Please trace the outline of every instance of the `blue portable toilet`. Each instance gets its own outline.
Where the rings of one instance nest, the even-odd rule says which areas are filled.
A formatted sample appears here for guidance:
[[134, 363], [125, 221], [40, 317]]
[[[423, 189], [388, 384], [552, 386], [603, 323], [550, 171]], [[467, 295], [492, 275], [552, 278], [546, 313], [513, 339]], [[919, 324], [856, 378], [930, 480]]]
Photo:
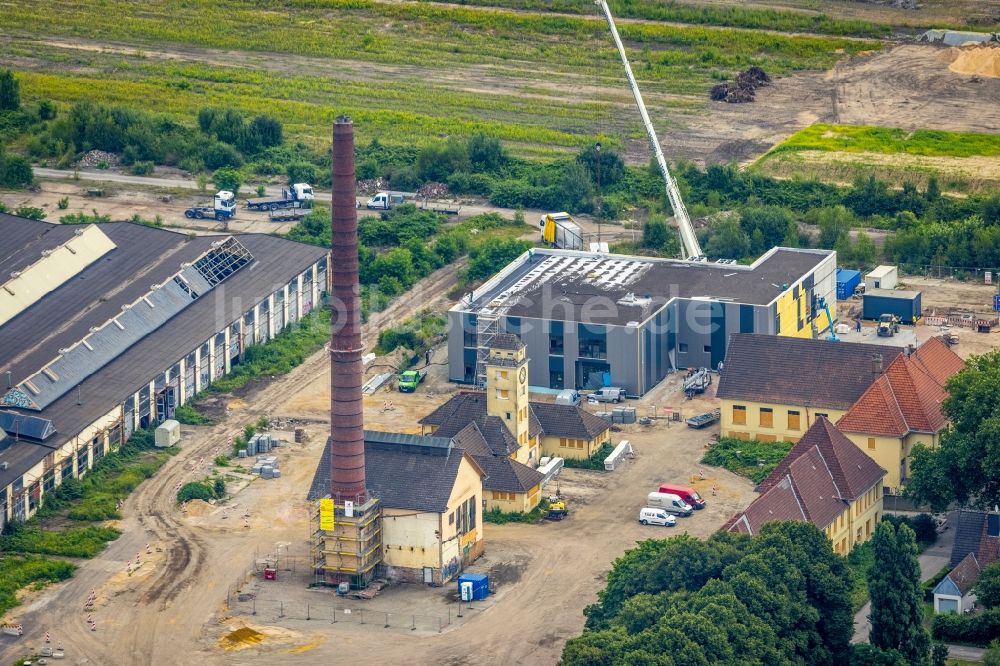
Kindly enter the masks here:
[[469, 573], [465, 573], [458, 576], [459, 597], [463, 599], [462, 591], [463, 583], [467, 583], [471, 584], [472, 590], [472, 600], [480, 600], [484, 599], [488, 596], [489, 592], [488, 576], [483, 574]]

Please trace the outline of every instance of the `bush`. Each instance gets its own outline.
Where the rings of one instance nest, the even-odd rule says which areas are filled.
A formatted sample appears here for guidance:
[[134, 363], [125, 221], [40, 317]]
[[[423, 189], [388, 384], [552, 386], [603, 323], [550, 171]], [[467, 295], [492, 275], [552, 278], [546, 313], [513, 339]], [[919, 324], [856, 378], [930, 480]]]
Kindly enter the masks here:
[[236, 169], [226, 166], [216, 170], [213, 175], [212, 180], [217, 189], [230, 191], [237, 195], [242, 182], [242, 174]]
[[23, 557], [7, 556], [0, 556], [0, 617], [4, 616], [7, 611], [19, 604], [16, 594], [18, 590], [31, 585], [42, 585], [46, 583], [58, 582], [70, 578], [75, 570], [76, 566], [70, 562], [34, 556]]
[[73, 527], [62, 530], [44, 530], [40, 528], [25, 526], [8, 535], [0, 536], [0, 551], [91, 558], [101, 551], [107, 542], [117, 539], [122, 534], [119, 530], [109, 527], [95, 526]]
[[190, 404], [186, 404], [176, 407], [174, 414], [174, 418], [179, 422], [186, 425], [202, 425], [210, 423], [210, 419], [199, 412]]
[[928, 513], [921, 513], [914, 517], [904, 516], [893, 514], [884, 514], [883, 520], [890, 522], [897, 528], [900, 524], [907, 524], [915, 533], [916, 539], [921, 548], [925, 548], [930, 545], [933, 545], [937, 540], [938, 536], [934, 519]]
[[301, 162], [288, 164], [287, 170], [288, 184], [293, 185], [297, 183], [304, 183], [313, 184], [318, 181], [318, 169], [312, 164]]
[[177, 492], [177, 502], [182, 503], [193, 500], [202, 500], [207, 501], [214, 498], [213, 488], [206, 483], [202, 482], [188, 482]]
[[546, 517], [549, 508], [549, 504], [548, 500], [542, 499], [536, 507], [529, 512], [502, 512], [496, 507], [488, 511], [484, 511], [482, 515], [484, 522], [496, 524], [519, 523], [536, 524]]
[[142, 176], [147, 176], [154, 173], [154, 163], [151, 161], [138, 161], [133, 164], [131, 171], [133, 175]]
[[0, 154], [0, 187], [15, 188], [21, 188], [30, 186], [33, 182], [33, 171], [30, 162], [26, 159], [22, 157], [14, 155], [6, 155]]
[[533, 246], [530, 242], [516, 239], [490, 239], [481, 246], [473, 250], [470, 254], [470, 259], [466, 276], [467, 280], [473, 281], [490, 277], [499, 271], [516, 258]]
[[612, 452], [614, 448], [610, 442], [605, 442], [589, 457], [584, 459], [564, 458], [564, 467], [583, 469], [605, 471], [604, 461]]
[[47, 216], [46, 212], [41, 208], [35, 207], [20, 207], [14, 210], [14, 215], [25, 218], [36, 220], [44, 220]]
[[92, 214], [88, 215], [84, 213], [77, 213], [65, 215], [60, 217], [60, 224], [79, 224], [106, 223], [111, 221], [110, 215], [103, 215], [98, 213], [96, 209], [92, 209]]
[[220, 478], [215, 478], [213, 482], [213, 492], [216, 498], [221, 498], [225, 497], [226, 493], [226, 485], [224, 479]]
[[755, 440], [746, 440], [724, 437], [714, 444], [700, 461], [704, 464], [721, 467], [750, 479], [757, 483], [763, 481], [789, 452], [794, 445], [790, 442], [772, 442], [766, 443]]
[[57, 203], [58, 209], [63, 210], [68, 209], [69, 201], [68, 197], [64, 197], [59, 199]]
[[50, 120], [56, 118], [57, 110], [55, 104], [49, 100], [43, 100], [39, 103], [38, 110], [38, 116], [40, 120]]
[[19, 83], [10, 69], [0, 70], [0, 111], [15, 111], [20, 108]]
[[975, 614], [965, 615], [951, 613], [935, 615], [932, 626], [932, 635], [935, 640], [946, 642], [953, 642], [970, 643], [984, 647], [1000, 635], [1000, 608], [991, 608]]

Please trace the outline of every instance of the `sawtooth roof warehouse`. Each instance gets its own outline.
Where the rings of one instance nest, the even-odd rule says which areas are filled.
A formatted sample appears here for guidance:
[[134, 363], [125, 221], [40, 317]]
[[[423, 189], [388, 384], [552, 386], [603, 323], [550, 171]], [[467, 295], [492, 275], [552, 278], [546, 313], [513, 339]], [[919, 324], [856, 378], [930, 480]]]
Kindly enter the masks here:
[[24, 520], [36, 511], [44, 494], [69, 477], [82, 476], [99, 458], [118, 446], [136, 429], [171, 417], [175, 408], [232, 369], [247, 346], [266, 341], [313, 309], [326, 291], [327, 251], [263, 234], [194, 236], [127, 223], [92, 225], [56, 225], [0, 214], [0, 386], [0, 528], [11, 519]]
[[531, 359], [529, 385], [552, 389], [597, 387], [608, 384], [625, 388], [629, 394], [644, 394], [664, 378], [669, 371], [687, 367], [716, 367], [724, 358], [730, 333], [751, 332], [812, 338], [829, 326], [821, 304], [836, 308], [835, 251], [774, 248], [748, 266], [544, 249], [529, 250], [489, 281], [461, 300], [449, 313], [449, 378], [456, 382], [477, 383], [477, 358], [497, 333], [515, 333], [525, 342]]

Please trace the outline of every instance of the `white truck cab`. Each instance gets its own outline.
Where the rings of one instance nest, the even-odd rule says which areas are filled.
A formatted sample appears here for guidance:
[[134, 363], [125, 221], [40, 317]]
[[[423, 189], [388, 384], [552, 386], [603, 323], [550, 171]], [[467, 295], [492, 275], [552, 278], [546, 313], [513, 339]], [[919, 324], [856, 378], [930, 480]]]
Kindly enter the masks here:
[[222, 212], [234, 215], [237, 207], [234, 192], [221, 190], [215, 194], [214, 201], [214, 210], [218, 212]]
[[297, 201], [305, 201], [314, 199], [314, 192], [311, 185], [304, 183], [297, 183], [292, 185], [293, 199]]
[[368, 209], [383, 210], [387, 210], [395, 206], [401, 205], [405, 202], [405, 198], [403, 194], [388, 192], [378, 192], [368, 200], [366, 206]]

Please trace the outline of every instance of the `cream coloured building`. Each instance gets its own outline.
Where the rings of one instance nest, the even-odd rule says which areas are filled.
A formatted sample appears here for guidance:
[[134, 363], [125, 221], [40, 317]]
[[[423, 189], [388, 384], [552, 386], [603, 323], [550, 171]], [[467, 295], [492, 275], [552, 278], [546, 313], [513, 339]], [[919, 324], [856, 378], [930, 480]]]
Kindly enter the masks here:
[[845, 556], [857, 545], [870, 539], [883, 512], [883, 479], [887, 472], [865, 455], [827, 419], [819, 418], [803, 435], [789, 453], [758, 487], [759, 496], [743, 511], [732, 517], [722, 529], [727, 531], [755, 534], [768, 522], [786, 520], [812, 522], [828, 536], [835, 552]]
[[170, 418], [174, 409], [232, 370], [249, 346], [269, 340], [318, 306], [326, 289], [327, 263], [326, 250], [262, 234], [196, 236], [127, 223], [91, 225], [59, 225], [0, 214], [0, 348], [0, 427], [9, 435], [0, 446], [0, 523], [25, 520], [36, 512], [46, 494], [66, 479], [85, 475], [95, 462], [125, 441], [136, 430]]

